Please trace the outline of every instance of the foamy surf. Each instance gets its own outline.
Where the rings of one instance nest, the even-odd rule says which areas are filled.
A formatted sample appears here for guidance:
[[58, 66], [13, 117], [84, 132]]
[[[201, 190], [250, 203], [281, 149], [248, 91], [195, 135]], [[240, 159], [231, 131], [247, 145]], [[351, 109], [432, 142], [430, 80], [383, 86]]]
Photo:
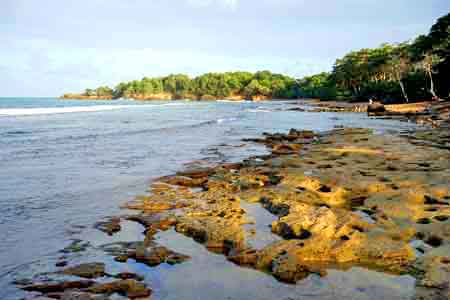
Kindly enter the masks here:
[[249, 102], [246, 100], [217, 100], [217, 102], [232, 103], [238, 103]]
[[258, 108], [254, 109], [247, 109], [246, 112], [257, 113], [261, 112], [264, 113], [273, 112], [270, 110]]
[[0, 116], [26, 116], [35, 115], [58, 114], [70, 113], [89, 112], [93, 112], [114, 110], [132, 107], [137, 107], [130, 105], [100, 105], [96, 106], [90, 106], [64, 107], [42, 108], [18, 108], [4, 109], [0, 109]]
[[223, 123], [236, 121], [238, 119], [235, 117], [232, 117], [228, 118], [224, 118], [218, 119], [215, 121], [219, 124], [222, 124]]

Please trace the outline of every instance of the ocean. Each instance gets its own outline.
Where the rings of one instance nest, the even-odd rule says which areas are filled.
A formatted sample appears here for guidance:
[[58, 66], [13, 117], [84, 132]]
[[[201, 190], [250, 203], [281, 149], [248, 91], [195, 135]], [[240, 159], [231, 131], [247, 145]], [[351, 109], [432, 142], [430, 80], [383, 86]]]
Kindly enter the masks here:
[[[52, 98], [0, 98], [0, 299], [20, 299], [24, 295], [10, 282], [39, 272], [52, 271], [61, 249], [77, 239], [90, 240], [92, 244], [104, 242], [92, 228], [94, 223], [107, 216], [121, 214], [120, 205], [145, 192], [152, 179], [179, 171], [193, 163], [204, 164], [239, 161], [247, 157], [266, 153], [266, 149], [259, 145], [241, 142], [243, 138], [256, 137], [265, 132], [285, 132], [291, 128], [325, 131], [337, 126], [356, 127], [369, 127], [386, 133], [409, 129], [414, 125], [400, 122], [370, 119], [364, 114], [352, 113], [318, 113], [291, 111], [287, 109], [300, 106], [296, 101], [248, 102], [216, 102], [162, 101], [142, 102], [127, 100], [103, 101], [71, 101]], [[250, 284], [256, 280], [262, 280], [269, 289], [280, 289], [279, 283], [268, 275], [234, 266], [226, 284], [220, 280], [224, 286], [209, 286], [212, 275], [196, 277], [198, 288], [204, 289], [207, 296], [220, 299], [221, 288], [233, 289], [248, 278]], [[175, 279], [185, 273], [172, 272], [166, 267], [148, 272], [155, 290], [154, 299], [197, 299], [198, 294], [181, 293], [186, 286]], [[190, 248], [198, 246], [174, 233], [171, 238], [161, 237], [170, 245]], [[129, 230], [127, 239], [137, 238], [141, 229]], [[255, 296], [247, 290], [245, 295], [235, 295], [237, 300]], [[217, 266], [224, 270], [233, 268], [220, 260]], [[88, 258], [99, 257], [98, 252], [93, 251]], [[395, 284], [405, 278], [393, 278]], [[79, 261], [87, 260], [80, 253]], [[363, 276], [360, 269], [355, 276]], [[224, 259], [214, 256], [213, 261]]]

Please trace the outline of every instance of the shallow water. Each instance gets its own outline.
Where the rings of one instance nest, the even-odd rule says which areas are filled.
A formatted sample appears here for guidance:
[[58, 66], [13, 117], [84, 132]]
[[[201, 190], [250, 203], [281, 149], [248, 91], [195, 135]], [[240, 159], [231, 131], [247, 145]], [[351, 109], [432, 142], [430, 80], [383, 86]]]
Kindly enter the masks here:
[[[289, 284], [281, 283], [271, 276], [262, 272], [247, 268], [237, 266], [230, 262], [222, 255], [211, 252], [193, 240], [172, 230], [161, 232], [156, 236], [156, 242], [173, 250], [191, 256], [190, 260], [178, 265], [163, 264], [153, 268], [129, 259], [127, 264], [118, 263], [106, 257], [91, 252], [78, 262], [100, 260], [107, 263], [107, 272], [112, 273], [122, 271], [134, 272], [140, 274], [145, 274], [145, 281], [153, 290], [152, 299], [164, 300], [181, 299], [193, 300], [198, 299], [309, 299], [366, 299], [370, 300], [385, 299], [409, 299], [413, 296], [415, 279], [407, 275], [401, 276], [380, 273], [359, 267], [355, 267], [344, 270], [329, 269], [326, 276], [322, 277], [313, 274], [296, 284]], [[95, 240], [107, 239], [106, 243], [120, 240], [127, 241], [132, 241], [143, 239], [141, 226], [127, 222], [124, 226], [124, 231], [118, 236], [101, 238], [97, 230]]]
[[[60, 255], [58, 251], [71, 243], [71, 239], [91, 240], [94, 245], [108, 241], [91, 228], [100, 218], [121, 213], [119, 205], [144, 192], [152, 178], [173, 173], [195, 160], [217, 163], [225, 161], [237, 161], [249, 156], [266, 153], [262, 146], [242, 143], [241, 138], [258, 136], [265, 131], [285, 131], [291, 128], [319, 130], [329, 130], [335, 126], [368, 127], [383, 131], [409, 129], [411, 124], [389, 121], [368, 119], [364, 114], [346, 113], [310, 113], [281, 111], [293, 105], [285, 102], [256, 103], [198, 102], [143, 102], [122, 101], [112, 102], [60, 101], [56, 99], [0, 99], [0, 240], [0, 299], [18, 299], [22, 295], [10, 282], [16, 277], [22, 278], [37, 271], [51, 270]], [[193, 278], [186, 283], [171, 270], [182, 266], [160, 268], [162, 272], [152, 272], [151, 287], [160, 286], [156, 293], [162, 299], [173, 299], [173, 290], [183, 291], [184, 298], [198, 299], [198, 293], [209, 285], [234, 290], [232, 297], [243, 299], [252, 295], [243, 285], [267, 285], [267, 295], [282, 288], [270, 276], [251, 270], [239, 268], [225, 261], [224, 257], [208, 254], [217, 261], [217, 267], [208, 266], [210, 262], [185, 268], [185, 275], [197, 268], [206, 275], [221, 271], [217, 280], [208, 280], [208, 276]], [[187, 244], [202, 253], [202, 247], [179, 235], [174, 234], [163, 240], [174, 244], [173, 251]], [[140, 237], [140, 227], [123, 234], [133, 239]], [[92, 258], [89, 251], [78, 258]], [[93, 257], [102, 256], [96, 251], [92, 252]], [[249, 277], [247, 283], [238, 280]], [[255, 226], [266, 226], [265, 221]]]
[[357, 267], [352, 268], [346, 271], [336, 270], [328, 270], [328, 275], [324, 277], [312, 274], [295, 285], [280, 283], [271, 276], [261, 272], [237, 266], [226, 260], [224, 256], [212, 253], [190, 239], [180, 235], [173, 231], [160, 233], [157, 241], [171, 249], [192, 256], [191, 261], [175, 266], [164, 266], [158, 267], [155, 275], [146, 279], [155, 289], [154, 299], [277, 299], [396, 299], [408, 299], [412, 296], [414, 289], [414, 279], [409, 276], [397, 276], [384, 274]]
[[271, 243], [281, 240], [281, 237], [271, 232], [271, 226], [272, 222], [278, 220], [278, 217], [272, 214], [268, 211], [262, 207], [260, 203], [248, 203], [242, 200], [239, 206], [246, 211], [246, 217], [250, 220], [251, 224], [247, 224], [243, 227], [247, 230], [246, 235], [246, 241], [251, 248], [255, 249], [260, 250]]

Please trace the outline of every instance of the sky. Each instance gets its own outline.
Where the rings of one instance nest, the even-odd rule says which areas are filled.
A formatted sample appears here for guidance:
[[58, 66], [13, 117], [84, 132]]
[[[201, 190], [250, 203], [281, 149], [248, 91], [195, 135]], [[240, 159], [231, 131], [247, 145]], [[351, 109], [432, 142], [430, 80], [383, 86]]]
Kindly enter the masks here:
[[420, 34], [426, 34], [437, 18], [450, 12], [450, 1], [446, 0], [38, 0], [0, 0], [0, 96], [58, 96], [66, 92], [82, 92], [86, 87], [94, 88], [101, 85], [115, 86], [118, 82], [174, 73], [184, 73], [194, 76], [207, 72], [217, 72], [241, 70], [250, 71], [267, 70], [299, 77], [325, 71], [330, 71], [335, 60], [350, 51], [370, 47], [375, 47], [385, 42], [393, 43], [410, 40]]

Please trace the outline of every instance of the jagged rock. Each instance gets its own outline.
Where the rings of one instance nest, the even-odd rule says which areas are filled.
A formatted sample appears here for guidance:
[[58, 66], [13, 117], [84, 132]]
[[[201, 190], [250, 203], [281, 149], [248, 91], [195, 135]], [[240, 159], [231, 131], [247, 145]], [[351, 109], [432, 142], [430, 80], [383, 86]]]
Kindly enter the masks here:
[[128, 279], [124, 280], [119, 280], [107, 283], [96, 284], [88, 288], [86, 291], [90, 293], [99, 294], [110, 294], [117, 293], [125, 296], [132, 299], [134, 298], [147, 297], [152, 293], [151, 289], [147, 288], [144, 284], [138, 282], [132, 279]]
[[176, 218], [162, 214], [142, 214], [138, 215], [135, 215], [129, 216], [125, 219], [132, 221], [137, 222], [144, 226], [147, 230], [151, 227], [157, 230], [166, 230], [170, 228], [172, 226], [176, 224]]
[[417, 274], [418, 280], [416, 283], [416, 291], [415, 300], [422, 300], [429, 299], [434, 300], [447, 299], [450, 294], [450, 246], [446, 245], [432, 250], [419, 259], [415, 262], [413, 271]]
[[65, 291], [62, 295], [60, 299], [61, 300], [93, 300], [94, 298], [88, 293], [76, 291]]
[[276, 155], [285, 155], [298, 153], [298, 151], [303, 147], [299, 144], [296, 144], [292, 143], [288, 144], [282, 143], [284, 144], [278, 144], [274, 145], [272, 149], [272, 153]]
[[94, 227], [103, 232], [107, 233], [108, 235], [112, 235], [115, 233], [120, 231], [121, 230], [120, 219], [119, 217], [112, 217], [108, 219], [108, 220], [96, 223], [94, 226]]
[[227, 259], [238, 265], [249, 266], [255, 266], [257, 261], [258, 255], [258, 254], [257, 250], [252, 249], [248, 249], [241, 251], [240, 252], [238, 248], [237, 250], [233, 250], [228, 254]]
[[90, 248], [90, 243], [88, 242], [84, 242], [81, 240], [75, 239], [67, 246], [61, 250], [59, 251], [62, 253], [76, 253], [85, 251], [89, 246]]
[[367, 113], [370, 115], [381, 115], [385, 113], [386, 111], [386, 109], [384, 105], [380, 103], [374, 103], [369, 105], [368, 105], [367, 109]]
[[[414, 252], [410, 246], [403, 242], [390, 239], [380, 234], [366, 234], [356, 231], [350, 235], [344, 235], [337, 239], [313, 235], [309, 238], [301, 240], [285, 240], [274, 243], [261, 250], [258, 256], [257, 268], [270, 271], [277, 277], [279, 272], [283, 273], [284, 280], [289, 282], [295, 281], [298, 275], [294, 270], [299, 267], [302, 275], [306, 270], [318, 265], [321, 266], [332, 265], [351, 262], [381, 267], [395, 271], [401, 270], [413, 261], [415, 257]], [[287, 274], [291, 274], [293, 277], [289, 279]], [[286, 269], [291, 271], [286, 273]]]
[[233, 249], [241, 248], [244, 240], [244, 232], [239, 223], [234, 220], [222, 218], [220, 214], [217, 218], [216, 216], [198, 218], [192, 217], [184, 217], [179, 219], [176, 227], [176, 231], [191, 237], [198, 242], [204, 244], [209, 249], [214, 251], [226, 253]]
[[105, 275], [105, 264], [103, 263], [84, 263], [86, 264], [81, 264], [76, 266], [70, 267], [63, 270], [60, 272], [63, 274], [81, 277], [90, 279], [93, 278], [101, 277]]
[[129, 258], [128, 255], [118, 255], [120, 256], [116, 256], [114, 259], [115, 261], [120, 262], [127, 262], [128, 258]]
[[142, 281], [144, 278], [141, 276], [137, 274], [130, 272], [122, 272], [113, 276], [113, 277], [118, 278], [123, 280], [130, 279], [134, 279], [138, 281]]
[[294, 128], [291, 128], [288, 134], [288, 136], [292, 136], [296, 138], [309, 139], [310, 139], [314, 138], [315, 134], [313, 131], [305, 130], [298, 130]]
[[[312, 273], [323, 275], [328, 267], [358, 266], [393, 272], [406, 272], [418, 257], [447, 245], [450, 239], [450, 191], [448, 185], [450, 164], [447, 150], [410, 143], [406, 138], [387, 135], [374, 135], [371, 130], [360, 128], [341, 128], [321, 133], [292, 130], [288, 133], [264, 134], [264, 138], [255, 140], [274, 150], [270, 155], [249, 158], [237, 166], [228, 167], [220, 166], [205, 170], [183, 172], [163, 178], [151, 186], [151, 196], [140, 199], [140, 208], [145, 211], [155, 203], [166, 204], [172, 208], [181, 203], [185, 204], [177, 213], [177, 218], [166, 222], [164, 217], [148, 214], [133, 218], [147, 228], [148, 235], [141, 248], [119, 253], [125, 257], [138, 257], [152, 265], [171, 261], [166, 250], [151, 242], [151, 236], [156, 232], [175, 225], [175, 230], [205, 245], [209, 250], [224, 254], [234, 263], [269, 272], [279, 280], [293, 283]], [[251, 224], [252, 215], [241, 208], [241, 199], [259, 205], [280, 218], [271, 225], [272, 231], [284, 239], [252, 251], [252, 241], [261, 229], [243, 227]], [[438, 281], [432, 272], [423, 279]], [[201, 189], [189, 189], [200, 184]], [[247, 232], [257, 233], [250, 237]], [[430, 285], [427, 289], [438, 289]]]
[[55, 263], [55, 266], [58, 267], [63, 267], [67, 266], [68, 262], [66, 261], [59, 261]]
[[185, 176], [170, 176], [159, 179], [162, 181], [169, 184], [174, 185], [188, 187], [201, 187], [207, 180], [207, 179], [203, 177], [197, 178], [193, 178]]
[[56, 282], [52, 282], [34, 283], [30, 285], [22, 286], [21, 289], [28, 291], [40, 292], [42, 293], [63, 292], [69, 289], [80, 289], [87, 288], [93, 285], [96, 282], [89, 280], [82, 280], [78, 281], [70, 281]]
[[300, 239], [304, 239], [308, 238], [312, 235], [328, 239], [338, 239], [344, 236], [350, 236], [356, 231], [366, 231], [375, 226], [365, 222], [357, 215], [351, 212], [346, 211], [342, 209], [323, 207], [316, 207], [305, 204], [298, 204], [290, 208], [290, 213], [272, 224], [272, 231], [282, 236], [287, 239], [293, 238]]
[[142, 245], [136, 248], [135, 253], [130, 255], [130, 257], [134, 258], [136, 261], [144, 263], [150, 266], [156, 266], [162, 263], [175, 264], [181, 263], [191, 258], [190, 257], [170, 250], [162, 246], [158, 246], [154, 245], [154, 246], [149, 247]]
[[195, 169], [187, 170], [181, 172], [177, 172], [177, 175], [180, 176], [188, 177], [194, 179], [203, 178], [201, 179], [206, 179], [210, 174], [214, 172], [214, 170], [210, 168], [203, 168], [199, 169]]

